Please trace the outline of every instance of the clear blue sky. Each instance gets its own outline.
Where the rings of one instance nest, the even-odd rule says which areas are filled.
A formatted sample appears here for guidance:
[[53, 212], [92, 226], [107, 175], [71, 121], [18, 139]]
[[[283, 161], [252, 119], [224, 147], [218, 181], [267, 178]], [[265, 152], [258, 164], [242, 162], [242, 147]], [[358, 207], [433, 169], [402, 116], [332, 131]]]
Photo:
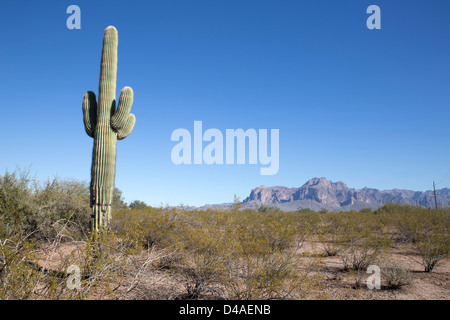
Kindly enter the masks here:
[[[369, 0], [250, 1], [246, 0], [96, 1], [40, 1], [2, 0], [0, 4], [0, 116], [3, 135], [0, 141], [0, 171], [28, 166], [41, 179], [55, 176], [89, 180], [93, 140], [84, 133], [81, 104], [83, 95], [87, 90], [98, 91], [99, 72], [103, 31], [110, 24], [119, 30], [119, 55], [117, 93], [123, 86], [131, 86], [136, 94], [133, 109], [137, 122], [133, 134], [118, 143], [116, 186], [122, 190], [127, 201], [139, 199], [152, 205], [169, 204], [199, 205], [232, 201], [234, 193], [244, 199], [253, 187], [280, 185], [295, 187], [316, 176], [344, 182], [350, 187], [430, 189], [435, 179], [438, 188], [450, 186], [450, 1]], [[170, 156], [174, 143], [170, 141], [172, 130], [185, 127], [193, 133], [193, 120], [202, 120], [204, 128], [231, 129], [280, 129], [280, 168], [277, 175], [263, 176], [259, 174], [260, 165], [173, 165]], [[382, 30], [368, 30], [366, 8], [372, 4], [380, 5]], [[81, 7], [81, 30], [68, 30], [66, 9], [71, 3]]]

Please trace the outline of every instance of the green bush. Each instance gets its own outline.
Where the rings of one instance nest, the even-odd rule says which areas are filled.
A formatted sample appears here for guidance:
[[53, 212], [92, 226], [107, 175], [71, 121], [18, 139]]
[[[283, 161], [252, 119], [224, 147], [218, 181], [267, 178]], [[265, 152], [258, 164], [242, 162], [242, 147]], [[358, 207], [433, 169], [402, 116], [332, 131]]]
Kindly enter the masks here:
[[366, 270], [368, 266], [374, 263], [382, 252], [390, 243], [389, 235], [383, 231], [383, 226], [377, 216], [373, 215], [353, 214], [348, 214], [340, 213], [340, 237], [339, 241], [340, 249], [340, 254], [345, 270], [351, 270], [361, 271]]
[[129, 246], [138, 249], [145, 249], [156, 245], [160, 248], [165, 248], [171, 246], [175, 243], [177, 235], [177, 229], [180, 223], [178, 220], [177, 215], [174, 209], [164, 209], [147, 207], [146, 209], [136, 209], [132, 210], [126, 209], [116, 210], [113, 214], [113, 218], [111, 222], [111, 229], [115, 231], [125, 240], [122, 241], [127, 241]]
[[259, 206], [257, 210], [258, 210], [258, 212], [266, 213], [269, 212], [278, 212], [282, 211], [278, 208], [273, 206], [268, 206], [263, 204]]
[[358, 211], [361, 213], [371, 213], [373, 212], [372, 208], [363, 208]]
[[420, 258], [420, 262], [423, 266], [425, 272], [431, 272], [439, 262], [448, 257], [450, 252], [450, 237], [448, 228], [444, 228], [444, 226], [435, 226], [435, 228], [426, 232], [420, 234], [416, 243], [417, 250]]
[[74, 180], [61, 180], [56, 178], [41, 184], [29, 178], [29, 172], [23, 171], [16, 171], [11, 173], [7, 172], [0, 178], [0, 237], [7, 238], [14, 234], [20, 234], [24, 237], [29, 236], [36, 239], [53, 239], [63, 228], [73, 228], [78, 234], [76, 238], [80, 239], [87, 228], [90, 214], [89, 199], [89, 191], [86, 183]]
[[411, 274], [409, 270], [397, 264], [391, 263], [381, 268], [381, 272], [382, 280], [386, 281], [388, 289], [399, 289], [404, 286], [410, 284], [412, 280]]
[[341, 223], [338, 218], [337, 214], [331, 214], [327, 216], [321, 216], [320, 222], [318, 226], [316, 234], [319, 241], [322, 245], [324, 252], [326, 256], [336, 256], [340, 252], [341, 248], [340, 242], [342, 241], [342, 228]]
[[135, 200], [129, 204], [129, 208], [132, 209], [144, 209], [148, 207], [148, 205], [143, 201], [137, 200]]

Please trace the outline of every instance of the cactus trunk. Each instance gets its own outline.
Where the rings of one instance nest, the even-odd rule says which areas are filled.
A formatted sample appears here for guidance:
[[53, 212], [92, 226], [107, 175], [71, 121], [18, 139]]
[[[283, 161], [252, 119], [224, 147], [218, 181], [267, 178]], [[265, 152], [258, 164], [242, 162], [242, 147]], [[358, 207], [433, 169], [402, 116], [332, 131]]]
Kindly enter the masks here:
[[91, 174], [90, 197], [92, 212], [90, 223], [90, 231], [97, 231], [108, 226], [111, 216], [111, 209], [114, 187], [116, 156], [116, 143], [130, 134], [135, 124], [135, 117], [130, 112], [133, 99], [133, 90], [126, 86], [121, 93], [118, 106], [116, 111], [116, 89], [118, 34], [116, 29], [110, 25], [105, 31], [103, 42], [99, 88], [98, 107], [94, 93], [90, 91], [85, 94], [83, 102], [83, 109], [85, 129], [88, 135], [94, 138]]

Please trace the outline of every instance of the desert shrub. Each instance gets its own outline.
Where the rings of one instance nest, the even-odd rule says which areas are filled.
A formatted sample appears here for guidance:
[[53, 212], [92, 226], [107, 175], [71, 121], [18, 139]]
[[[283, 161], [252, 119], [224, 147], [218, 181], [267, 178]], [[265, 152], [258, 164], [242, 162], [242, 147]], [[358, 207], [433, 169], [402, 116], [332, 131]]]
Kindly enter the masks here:
[[[24, 239], [15, 242], [9, 239], [2, 241], [0, 245], [0, 299], [105, 299], [114, 299], [123, 298], [132, 292], [145, 270], [151, 266], [153, 261], [165, 256], [163, 251], [152, 251], [142, 255], [135, 256], [118, 236], [108, 230], [98, 234], [92, 236], [84, 241], [62, 242], [61, 233], [50, 245], [45, 246], [29, 239]], [[80, 271], [80, 287], [72, 290], [68, 286], [70, 279], [68, 266], [77, 266]]]
[[314, 291], [312, 289], [316, 283], [308, 277], [308, 273], [300, 269], [298, 259], [295, 255], [284, 252], [275, 251], [264, 255], [241, 255], [237, 253], [229, 259], [226, 265], [228, 278], [224, 285], [231, 299], [242, 299], [246, 300], [263, 299], [279, 299], [298, 298], [309, 294], [313, 295]]
[[[294, 214], [280, 211], [278, 212], [271, 212], [263, 214], [259, 212], [252, 212], [245, 215], [240, 215], [236, 225], [240, 232], [239, 234], [238, 241], [244, 241], [244, 238], [253, 239], [266, 244], [270, 250], [278, 250], [283, 251], [289, 248], [299, 246], [303, 242], [310, 231], [310, 225], [306, 219], [300, 219]], [[258, 252], [258, 248], [255, 247], [253, 253]]]
[[372, 208], [363, 208], [358, 211], [361, 213], [371, 213], [373, 212]]
[[421, 263], [424, 268], [424, 272], [431, 272], [440, 261], [444, 259], [449, 256], [450, 250], [450, 235], [447, 233], [440, 233], [441, 230], [433, 230], [432, 232], [420, 235], [416, 245], [418, 254], [420, 258], [419, 262]]
[[415, 207], [408, 205], [404, 205], [396, 203], [387, 203], [373, 212], [376, 214], [396, 214], [402, 212], [414, 210], [417, 207]]
[[341, 249], [340, 253], [344, 266], [344, 270], [354, 270], [359, 271], [367, 269], [369, 265], [373, 264], [376, 260], [379, 254], [379, 249], [368, 246], [361, 247], [350, 241], [349, 245], [344, 247], [346, 249]]
[[16, 171], [11, 173], [7, 172], [2, 176], [0, 174], [0, 219], [1, 223], [0, 238], [7, 238], [12, 235], [19, 234], [27, 234], [34, 231], [31, 225], [32, 221], [32, 196], [33, 196], [30, 184], [29, 172], [23, 171]]
[[107, 231], [97, 234], [93, 234], [84, 244], [81, 248], [81, 252], [65, 263], [77, 265], [82, 273], [81, 286], [81, 290], [76, 290], [76, 297], [80, 299], [85, 299], [92, 295], [97, 296], [101, 299], [102, 297], [112, 298], [114, 291], [121, 287], [126, 275], [128, 263], [130, 262], [128, 258], [131, 257], [129, 249], [114, 232]]
[[230, 206], [229, 210], [235, 212], [239, 210], [243, 207], [243, 204], [239, 197], [235, 194], [234, 197], [233, 204]]
[[115, 186], [113, 193], [112, 206], [112, 210], [114, 211], [119, 209], [123, 209], [128, 207], [123, 197], [122, 192], [121, 190], [116, 187]]
[[273, 206], [270, 206], [262, 204], [258, 207], [257, 211], [260, 212], [264, 213], [271, 212], [279, 212], [282, 211], [278, 208]]
[[231, 299], [278, 299], [297, 298], [315, 294], [317, 282], [309, 277], [309, 270], [301, 270], [299, 256], [296, 252], [310, 230], [306, 227], [299, 227], [294, 215], [280, 212], [269, 215], [253, 214], [240, 219], [234, 235], [235, 242], [234, 249], [228, 256], [226, 263], [226, 274], [225, 289]]
[[144, 209], [133, 209], [135, 210], [124, 209], [113, 212], [113, 218], [111, 224], [111, 229], [117, 232], [128, 244], [136, 249], [145, 249], [156, 245], [161, 248], [170, 247], [175, 243], [176, 231], [179, 224], [176, 213], [174, 209], [165, 209], [148, 207]]
[[402, 287], [411, 283], [412, 279], [411, 275], [409, 270], [400, 265], [391, 263], [386, 265], [381, 268], [381, 272], [382, 280], [386, 281], [388, 289], [399, 289]]
[[178, 250], [182, 255], [182, 259], [174, 271], [174, 275], [179, 278], [186, 291], [184, 298], [193, 299], [197, 299], [207, 294], [222, 295], [220, 285], [223, 281], [225, 271], [224, 267], [224, 263], [227, 256], [232, 250], [232, 244], [233, 229], [226, 225], [227, 218], [217, 213], [211, 211], [208, 215], [203, 212], [194, 212], [183, 217], [181, 225], [177, 232], [178, 240], [176, 245]]
[[37, 237], [49, 240], [55, 238], [64, 223], [70, 220], [70, 226], [73, 230], [71, 237], [77, 233], [77, 239], [81, 239], [85, 237], [88, 229], [91, 210], [89, 206], [89, 190], [85, 183], [74, 180], [62, 180], [54, 179], [51, 181], [47, 181], [43, 187], [36, 187], [34, 194], [32, 224], [34, 229], [38, 231]]
[[430, 272], [440, 261], [448, 257], [450, 250], [450, 238], [449, 234], [450, 226], [450, 213], [446, 210], [433, 210], [408, 206], [398, 207], [400, 212], [395, 213], [391, 211], [390, 216], [392, 217], [395, 228], [397, 234], [396, 239], [399, 241], [405, 241], [413, 244], [419, 256], [418, 262], [423, 265], [426, 272]]
[[129, 205], [129, 208], [132, 209], [145, 209], [149, 206], [143, 201], [137, 200], [133, 200]]
[[348, 270], [352, 269], [357, 271], [366, 270], [368, 266], [374, 263], [382, 252], [382, 250], [388, 246], [390, 241], [388, 235], [383, 232], [383, 226], [375, 215], [365, 215], [359, 214], [355, 215], [343, 214], [341, 212], [339, 244], [340, 242], [340, 255], [344, 266], [344, 270]]
[[0, 300], [17, 300], [28, 299], [33, 296], [34, 283], [37, 281], [38, 273], [28, 262], [35, 259], [33, 252], [35, 248], [33, 242], [26, 242], [15, 239], [0, 239]]
[[380, 214], [386, 225], [392, 225], [396, 242], [404, 242], [415, 243], [418, 239], [419, 236], [428, 223], [431, 222], [433, 212], [428, 209], [406, 206], [401, 206], [399, 205], [394, 207], [398, 210], [396, 211], [392, 210], [388, 213]]
[[161, 258], [155, 261], [154, 266], [159, 270], [174, 270], [182, 264], [184, 256], [176, 251], [175, 251], [170, 254], [162, 256]]
[[319, 241], [322, 245], [324, 252], [326, 256], [336, 256], [339, 252], [341, 248], [340, 242], [342, 238], [341, 233], [343, 232], [339, 218], [339, 213], [332, 213], [328, 215], [320, 215], [320, 221], [318, 225], [316, 234]]
[[76, 237], [80, 239], [85, 236], [83, 232], [87, 230], [90, 212], [89, 203], [89, 192], [86, 183], [74, 180], [63, 180], [55, 178], [42, 184], [30, 178], [29, 172], [17, 170], [11, 173], [7, 172], [0, 178], [0, 237], [6, 238], [14, 234], [28, 235], [33, 238], [50, 240], [56, 236], [63, 225], [69, 220], [71, 228], [77, 231]]

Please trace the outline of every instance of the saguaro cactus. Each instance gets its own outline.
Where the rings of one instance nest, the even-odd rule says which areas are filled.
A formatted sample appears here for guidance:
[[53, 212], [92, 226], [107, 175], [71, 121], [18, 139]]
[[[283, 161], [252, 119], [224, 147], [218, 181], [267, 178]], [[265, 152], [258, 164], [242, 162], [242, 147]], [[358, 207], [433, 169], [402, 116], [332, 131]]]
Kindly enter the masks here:
[[94, 92], [88, 91], [84, 96], [82, 108], [86, 133], [94, 139], [91, 173], [90, 196], [90, 203], [92, 210], [90, 225], [91, 231], [97, 231], [107, 226], [111, 218], [111, 208], [114, 188], [116, 153], [116, 142], [125, 138], [133, 131], [136, 119], [130, 112], [133, 101], [133, 90], [129, 87], [122, 88], [118, 105], [116, 110], [116, 88], [117, 66], [118, 33], [115, 27], [110, 26], [105, 29], [103, 41], [100, 75], [98, 105]]

